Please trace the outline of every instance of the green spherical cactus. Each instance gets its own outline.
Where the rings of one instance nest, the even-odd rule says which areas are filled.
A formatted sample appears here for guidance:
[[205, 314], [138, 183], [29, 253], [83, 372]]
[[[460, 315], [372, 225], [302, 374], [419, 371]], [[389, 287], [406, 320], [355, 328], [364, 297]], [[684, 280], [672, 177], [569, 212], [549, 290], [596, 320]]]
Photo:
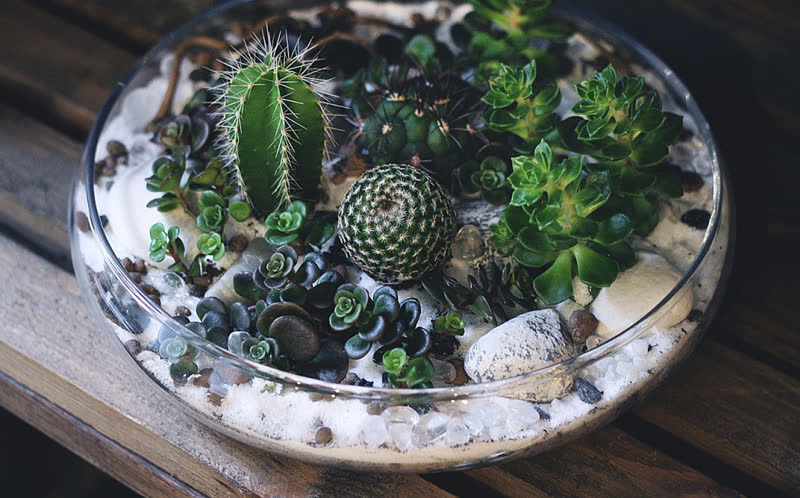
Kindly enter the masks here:
[[239, 186], [258, 214], [265, 214], [289, 205], [292, 199], [315, 201], [318, 195], [322, 164], [330, 131], [329, 118], [325, 104], [327, 96], [319, 90], [321, 81], [316, 79], [306, 51], [276, 49], [276, 44], [266, 35], [261, 41], [240, 55], [238, 59], [230, 63], [224, 92], [216, 103], [222, 108], [220, 145]]
[[455, 220], [453, 207], [440, 185], [428, 174], [421, 169], [410, 165], [388, 164], [368, 170], [349, 188], [339, 210], [338, 224], [339, 234], [346, 256], [361, 269], [378, 280], [388, 283], [417, 279], [444, 263], [448, 255], [455, 233]]

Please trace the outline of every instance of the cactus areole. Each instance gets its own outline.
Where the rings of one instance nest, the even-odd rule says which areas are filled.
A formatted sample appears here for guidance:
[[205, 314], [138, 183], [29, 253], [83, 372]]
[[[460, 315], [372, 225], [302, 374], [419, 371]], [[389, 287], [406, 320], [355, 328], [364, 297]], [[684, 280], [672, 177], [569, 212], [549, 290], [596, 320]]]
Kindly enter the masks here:
[[295, 198], [314, 202], [317, 198], [328, 127], [328, 118], [322, 101], [324, 97], [315, 90], [317, 82], [309, 72], [309, 63], [303, 60], [303, 53], [291, 55], [285, 50], [276, 54], [270, 41], [258, 47], [256, 56], [248, 57], [246, 61], [233, 63], [226, 91], [222, 98], [223, 110], [222, 122], [225, 132], [221, 138], [224, 152], [240, 187], [256, 211], [262, 215], [286, 206]]

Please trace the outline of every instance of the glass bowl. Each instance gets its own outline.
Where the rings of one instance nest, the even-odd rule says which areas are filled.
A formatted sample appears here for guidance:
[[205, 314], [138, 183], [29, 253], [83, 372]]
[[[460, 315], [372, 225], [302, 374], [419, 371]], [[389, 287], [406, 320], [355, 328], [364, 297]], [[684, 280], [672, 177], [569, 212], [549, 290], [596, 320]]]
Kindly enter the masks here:
[[[201, 15], [166, 38], [143, 57], [113, 89], [91, 130], [72, 192], [71, 243], [75, 271], [88, 305], [102, 326], [117, 335], [135, 361], [152, 379], [181, 402], [186, 414], [235, 439], [271, 452], [311, 462], [364, 471], [425, 472], [461, 469], [493, 463], [551, 449], [609, 422], [652, 389], [696, 346], [717, 308], [730, 266], [733, 210], [728, 180], [708, 124], [686, 86], [658, 57], [621, 31], [597, 19], [586, 19], [567, 9], [556, 14], [578, 26], [581, 32], [629, 63], [638, 72], [647, 74], [648, 83], [659, 90], [667, 109], [684, 115], [688, 135], [677, 144], [680, 166], [703, 174], [711, 188], [711, 216], [706, 229], [678, 284], [643, 317], [611, 339], [568, 360], [517, 377], [479, 384], [419, 390], [363, 387], [329, 383], [260, 365], [240, 357], [198, 336], [175, 320], [139, 288], [112, 249], [100, 207], [96, 203], [95, 160], [103, 156], [101, 136], [110, 122], [121, 113], [126, 99], [165, 69], [171, 53], [189, 36], [217, 34], [232, 21], [246, 16], [254, 2], [232, 2]], [[179, 336], [196, 349], [202, 374], [176, 384], [169, 375], [169, 364], [153, 351], [158, 336]], [[665, 321], [688, 294], [694, 295], [693, 312], [679, 324], [666, 328]], [[575, 385], [569, 393], [550, 402], [536, 404], [521, 400], [528, 393], [535, 393]], [[324, 2], [299, 0], [268, 2], [272, 9], [290, 5], [294, 9], [318, 5]]]

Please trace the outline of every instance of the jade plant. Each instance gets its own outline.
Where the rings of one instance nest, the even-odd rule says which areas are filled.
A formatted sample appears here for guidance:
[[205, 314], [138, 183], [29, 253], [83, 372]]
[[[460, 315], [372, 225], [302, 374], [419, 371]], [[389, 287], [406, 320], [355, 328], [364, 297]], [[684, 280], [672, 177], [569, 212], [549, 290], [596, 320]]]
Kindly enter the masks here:
[[449, 313], [438, 317], [434, 320], [433, 325], [434, 331], [440, 334], [447, 335], [456, 335], [460, 336], [464, 334], [465, 321], [459, 312], [451, 312]]
[[560, 103], [561, 99], [560, 89], [556, 83], [552, 82], [538, 88], [534, 86], [537, 74], [537, 62], [533, 60], [520, 68], [501, 64], [489, 80], [489, 89], [482, 99], [489, 108], [482, 118], [490, 130], [512, 133], [528, 143], [536, 143], [557, 126], [558, 118], [554, 111]]
[[409, 358], [405, 350], [398, 347], [385, 352], [382, 358], [384, 368], [388, 374], [388, 379], [392, 386], [396, 388], [428, 388], [432, 387], [431, 380], [434, 374], [434, 367], [430, 359], [426, 356], [421, 356]]
[[181, 230], [176, 226], [172, 226], [166, 229], [162, 223], [157, 223], [152, 225], [149, 232], [150, 238], [149, 250], [150, 254], [150, 259], [155, 262], [160, 262], [164, 260], [166, 256], [170, 256], [174, 263], [168, 267], [170, 270], [181, 272], [189, 276], [200, 276], [205, 273], [205, 266], [202, 255], [198, 255], [192, 262], [188, 262], [185, 253], [185, 245], [183, 241], [179, 236]]
[[533, 156], [520, 156], [513, 159], [514, 171], [508, 179], [514, 189], [509, 205], [504, 211], [502, 221], [494, 230], [492, 243], [510, 253], [518, 264], [535, 268], [548, 267], [532, 281], [536, 292], [545, 304], [555, 304], [572, 296], [572, 281], [575, 276], [591, 287], [606, 287], [613, 283], [621, 269], [632, 263], [633, 252], [627, 242], [634, 229], [631, 217], [624, 212], [600, 211], [612, 195], [608, 174], [604, 171], [597, 171], [584, 167], [584, 156], [573, 156], [559, 160], [553, 157], [551, 147], [543, 140], [536, 148]]
[[245, 193], [256, 213], [266, 214], [289, 206], [293, 199], [313, 200], [317, 198], [327, 137], [330, 132], [329, 114], [324, 103], [327, 97], [320, 89], [321, 80], [315, 78], [316, 70], [306, 51], [277, 50], [278, 44], [267, 34], [261, 41], [230, 63], [231, 68], [226, 77], [225, 89], [216, 103], [222, 108], [221, 130], [219, 144], [241, 192]]

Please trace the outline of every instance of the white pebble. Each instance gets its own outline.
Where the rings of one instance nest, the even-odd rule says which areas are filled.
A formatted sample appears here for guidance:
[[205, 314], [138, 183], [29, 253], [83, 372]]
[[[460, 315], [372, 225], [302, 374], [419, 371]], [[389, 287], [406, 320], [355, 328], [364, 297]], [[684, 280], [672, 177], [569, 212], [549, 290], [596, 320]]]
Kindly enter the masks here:
[[384, 443], [388, 437], [388, 432], [383, 418], [379, 416], [367, 416], [361, 428], [361, 436], [365, 444], [369, 447], [377, 447]]
[[436, 441], [445, 435], [449, 418], [441, 412], [431, 412], [422, 416], [419, 421], [414, 427], [412, 440], [414, 445], [421, 447], [427, 445]]
[[390, 437], [399, 451], [407, 451], [413, 447], [413, 426], [408, 424], [400, 423], [390, 424], [388, 431]]
[[413, 409], [407, 406], [392, 406], [383, 411], [381, 415], [387, 425], [402, 424], [412, 426], [418, 422], [420, 418], [419, 414]]
[[448, 445], [455, 446], [468, 443], [470, 439], [470, 431], [460, 418], [451, 418], [447, 424], [446, 441]]
[[462, 414], [460, 418], [465, 425], [468, 429], [471, 435], [476, 436], [480, 434], [484, 429], [484, 425], [480, 418], [476, 414], [467, 412]]
[[632, 341], [625, 347], [625, 351], [633, 358], [646, 355], [648, 351], [649, 346], [646, 340], [641, 339], [637, 339]]

